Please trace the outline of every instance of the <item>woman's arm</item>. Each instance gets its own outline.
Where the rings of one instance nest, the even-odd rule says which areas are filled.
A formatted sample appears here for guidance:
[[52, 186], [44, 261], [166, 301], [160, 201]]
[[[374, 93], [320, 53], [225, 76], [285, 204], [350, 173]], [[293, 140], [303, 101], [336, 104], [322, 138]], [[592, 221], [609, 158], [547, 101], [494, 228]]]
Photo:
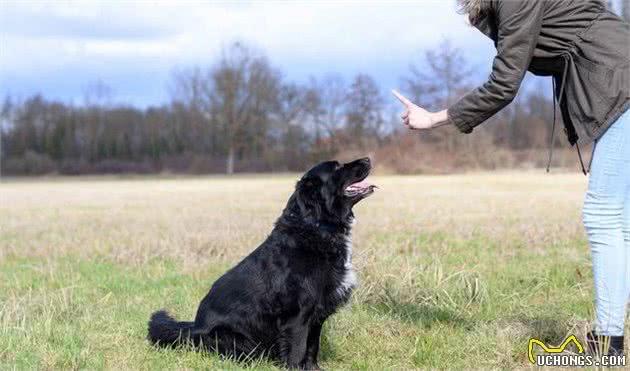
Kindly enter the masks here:
[[446, 110], [432, 113], [414, 104], [395, 91], [394, 95], [405, 105], [406, 110], [402, 117], [405, 125], [411, 129], [429, 129], [452, 123], [461, 131], [465, 133], [471, 133], [473, 128], [486, 120], [510, 103], [516, 95], [531, 61], [538, 39], [542, 22], [544, 6], [544, 0], [498, 0], [494, 10], [498, 28], [497, 56], [494, 58], [492, 71], [487, 82], [478, 88], [470, 92]]
[[531, 61], [538, 39], [542, 23], [544, 7], [544, 1], [538, 0], [515, 1], [505, 0], [500, 0], [495, 3], [494, 16], [498, 25], [497, 54], [493, 62], [492, 72], [487, 82], [463, 97], [448, 109], [448, 117], [463, 133], [470, 133], [473, 128], [486, 120], [510, 103], [516, 95]]

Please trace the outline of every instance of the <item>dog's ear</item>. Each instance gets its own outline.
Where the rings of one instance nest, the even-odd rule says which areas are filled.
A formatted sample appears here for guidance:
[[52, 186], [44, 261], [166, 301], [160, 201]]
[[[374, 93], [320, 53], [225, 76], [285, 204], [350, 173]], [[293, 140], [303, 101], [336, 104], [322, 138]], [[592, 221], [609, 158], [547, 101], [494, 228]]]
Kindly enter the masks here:
[[298, 184], [296, 192], [296, 201], [301, 213], [305, 220], [308, 220], [314, 223], [320, 220], [322, 213], [320, 196], [318, 190], [321, 185], [316, 184], [316, 180], [308, 179], [302, 179]]
[[327, 187], [323, 187], [325, 188], [322, 191], [322, 195], [323, 195], [326, 208], [329, 212], [332, 211], [334, 202], [335, 200], [335, 196], [334, 191]]

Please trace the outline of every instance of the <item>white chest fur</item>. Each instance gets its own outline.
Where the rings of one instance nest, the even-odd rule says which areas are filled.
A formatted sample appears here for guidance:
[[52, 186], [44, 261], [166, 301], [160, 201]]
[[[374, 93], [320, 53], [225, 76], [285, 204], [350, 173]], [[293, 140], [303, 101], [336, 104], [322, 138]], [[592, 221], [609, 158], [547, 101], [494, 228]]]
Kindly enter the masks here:
[[346, 236], [345, 239], [346, 259], [344, 265], [344, 275], [340, 284], [337, 288], [338, 295], [342, 296], [346, 295], [348, 291], [356, 287], [357, 283], [357, 277], [352, 265], [352, 228], [355, 223], [354, 218], [351, 223], [350, 230]]

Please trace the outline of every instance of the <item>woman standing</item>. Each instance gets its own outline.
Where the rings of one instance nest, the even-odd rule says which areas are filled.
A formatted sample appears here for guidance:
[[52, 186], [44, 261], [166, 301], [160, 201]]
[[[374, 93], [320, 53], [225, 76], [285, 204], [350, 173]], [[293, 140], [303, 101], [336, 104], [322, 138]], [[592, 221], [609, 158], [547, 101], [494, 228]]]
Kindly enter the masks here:
[[452, 123], [463, 133], [471, 133], [474, 127], [485, 121], [512, 101], [516, 95], [526, 71], [543, 76], [552, 76], [555, 85], [554, 98], [558, 101], [569, 143], [577, 146], [595, 141], [588, 187], [583, 209], [583, 221], [591, 245], [595, 286], [596, 322], [586, 341], [593, 352], [597, 347], [610, 354], [623, 354], [625, 311], [630, 292], [630, 109], [630, 26], [608, 10], [600, 0], [559, 0], [555, 1], [535, 0], [457, 0], [463, 11], [467, 13], [471, 24], [493, 40], [497, 51], [488, 81], [462, 98], [448, 109], [433, 113], [417, 106], [398, 93], [393, 92], [407, 108], [402, 120], [409, 129], [429, 129]]

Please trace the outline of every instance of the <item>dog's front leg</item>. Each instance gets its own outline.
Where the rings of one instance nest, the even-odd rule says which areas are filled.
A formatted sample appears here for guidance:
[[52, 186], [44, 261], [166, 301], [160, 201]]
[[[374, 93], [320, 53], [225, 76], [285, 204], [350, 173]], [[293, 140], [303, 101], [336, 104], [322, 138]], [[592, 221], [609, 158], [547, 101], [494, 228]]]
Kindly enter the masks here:
[[282, 349], [281, 358], [290, 369], [301, 368], [301, 364], [305, 357], [307, 345], [308, 331], [308, 326], [302, 325], [300, 319], [296, 318], [295, 320], [292, 320], [287, 323], [283, 330], [282, 342], [283, 342], [281, 349]]
[[322, 328], [322, 322], [317, 322], [312, 324], [309, 331], [307, 340], [307, 344], [306, 355], [302, 365], [302, 368], [306, 370], [321, 370], [317, 362], [318, 353], [319, 351], [321, 330]]

